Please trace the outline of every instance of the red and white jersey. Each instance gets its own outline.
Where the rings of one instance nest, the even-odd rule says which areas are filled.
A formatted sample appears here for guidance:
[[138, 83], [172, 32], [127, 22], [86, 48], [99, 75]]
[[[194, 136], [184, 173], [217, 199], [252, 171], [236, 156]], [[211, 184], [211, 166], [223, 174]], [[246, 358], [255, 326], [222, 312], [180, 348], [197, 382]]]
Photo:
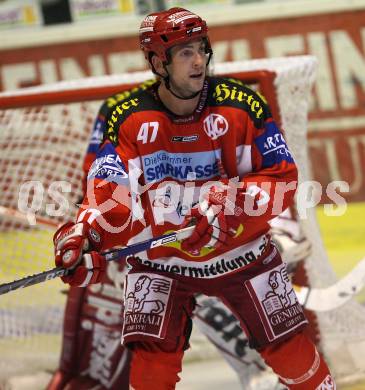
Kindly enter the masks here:
[[106, 129], [107, 122], [117, 105], [121, 104], [124, 100], [128, 100], [130, 96], [138, 91], [144, 90], [155, 83], [155, 80], [150, 79], [130, 90], [126, 90], [115, 94], [109, 97], [104, 101], [99, 110], [95, 120], [93, 126], [90, 136], [88, 145], [84, 159], [83, 164], [84, 179], [83, 180], [83, 192], [86, 192], [86, 182], [87, 174], [96, 157], [98, 151], [103, 139]]
[[[157, 97], [158, 82], [143, 90], [139, 90], [117, 105], [107, 124], [105, 139], [89, 172], [88, 192], [78, 219], [92, 221], [100, 213], [105, 223], [98, 223], [104, 232], [104, 248], [145, 238], [158, 236], [178, 229], [190, 209], [210, 187], [214, 181], [227, 180], [240, 181], [245, 189], [255, 197], [258, 210], [252, 215], [243, 214], [241, 227], [235, 237], [227, 238], [227, 244], [217, 249], [204, 248], [198, 257], [183, 251], [179, 242], [152, 249], [141, 256], [147, 265], [160, 264], [153, 267], [191, 276], [204, 277], [220, 276], [232, 267], [244, 266], [257, 258], [264, 250], [267, 244], [268, 221], [280, 213], [291, 204], [297, 183], [297, 169], [283, 137], [275, 122], [263, 97], [245, 86], [231, 80], [213, 77], [207, 79], [195, 112], [187, 117], [179, 117], [170, 112]], [[194, 271], [183, 270], [188, 261]], [[203, 271], [195, 271], [195, 266]]]

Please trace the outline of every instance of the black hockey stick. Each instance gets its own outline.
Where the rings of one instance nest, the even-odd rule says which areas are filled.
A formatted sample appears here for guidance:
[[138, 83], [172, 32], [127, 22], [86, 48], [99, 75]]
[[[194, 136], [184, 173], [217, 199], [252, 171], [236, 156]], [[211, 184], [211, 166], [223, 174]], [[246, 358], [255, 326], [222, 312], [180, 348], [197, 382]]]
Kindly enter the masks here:
[[[102, 253], [107, 261], [113, 261], [118, 260], [123, 257], [132, 255], [137, 253], [173, 242], [179, 241], [189, 237], [195, 226], [189, 226], [189, 227], [167, 234], [118, 249], [115, 249], [108, 251]], [[27, 287], [47, 281], [59, 277], [68, 275], [72, 273], [72, 271], [61, 267], [57, 267], [46, 271], [25, 277], [24, 278], [0, 285], [0, 295], [19, 289]]]

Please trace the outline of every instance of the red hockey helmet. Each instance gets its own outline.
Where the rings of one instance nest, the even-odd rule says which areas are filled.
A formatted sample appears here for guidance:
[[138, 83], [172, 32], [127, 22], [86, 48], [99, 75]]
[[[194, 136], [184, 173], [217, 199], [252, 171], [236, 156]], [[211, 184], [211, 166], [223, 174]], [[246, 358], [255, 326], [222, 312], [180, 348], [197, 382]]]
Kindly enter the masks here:
[[169, 57], [168, 50], [173, 46], [185, 43], [198, 38], [203, 38], [206, 43], [206, 52], [211, 55], [212, 51], [207, 32], [208, 30], [206, 22], [199, 16], [183, 8], [176, 7], [167, 10], [150, 14], [142, 21], [139, 32], [140, 46], [144, 53], [147, 60], [150, 61], [152, 54], [156, 54], [164, 63], [169, 63]]

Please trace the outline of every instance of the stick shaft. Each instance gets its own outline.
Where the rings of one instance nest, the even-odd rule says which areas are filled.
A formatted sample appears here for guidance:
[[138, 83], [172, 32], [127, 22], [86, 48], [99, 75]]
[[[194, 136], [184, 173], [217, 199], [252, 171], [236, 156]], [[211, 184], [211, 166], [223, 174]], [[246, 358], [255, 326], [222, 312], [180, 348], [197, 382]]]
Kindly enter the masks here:
[[0, 287], [0, 295], [19, 289], [31, 286], [37, 284], [59, 277], [67, 275], [69, 271], [65, 269], [60, 267], [56, 267], [47, 271], [25, 277], [21, 279], [12, 282], [1, 284]]
[[191, 233], [195, 226], [191, 226], [172, 233], [167, 234], [138, 243], [132, 244], [124, 248], [111, 250], [103, 253], [107, 261], [110, 261], [118, 259], [122, 257], [129, 256], [146, 250], [151, 249], [162, 246], [166, 244], [182, 240], [190, 236]]
[[[124, 248], [111, 250], [103, 253], [107, 261], [113, 261], [121, 259], [123, 257], [133, 255], [142, 251], [154, 248], [173, 242], [185, 239], [190, 235], [194, 227], [192, 226], [187, 228], [179, 230], [175, 232], [130, 245]], [[28, 276], [18, 280], [0, 285], [0, 295], [19, 289], [27, 287], [70, 274], [72, 272], [61, 267], [58, 267], [36, 274]]]
[[299, 303], [309, 310], [322, 312], [336, 309], [344, 305], [364, 288], [365, 284], [365, 258], [358, 262], [358, 264], [346, 275], [330, 286], [322, 288], [296, 287], [295, 289]]

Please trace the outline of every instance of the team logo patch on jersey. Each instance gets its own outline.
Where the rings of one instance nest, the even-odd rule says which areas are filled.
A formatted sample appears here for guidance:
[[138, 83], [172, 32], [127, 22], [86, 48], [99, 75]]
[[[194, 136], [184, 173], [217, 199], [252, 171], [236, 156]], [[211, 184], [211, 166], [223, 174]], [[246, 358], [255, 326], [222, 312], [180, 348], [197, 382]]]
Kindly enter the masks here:
[[255, 142], [262, 156], [263, 160], [263, 168], [270, 167], [283, 161], [286, 161], [292, 164], [294, 161], [283, 136], [274, 122], [270, 122], [265, 125], [265, 132], [261, 135], [256, 138]]
[[172, 279], [161, 276], [149, 275], [141, 273], [127, 274], [127, 284], [125, 296], [125, 310], [123, 330], [123, 337], [133, 334], [142, 334], [162, 338], [164, 337], [167, 327], [167, 323], [171, 308], [171, 298], [170, 296], [174, 281]]
[[203, 124], [205, 133], [212, 139], [215, 140], [220, 137], [227, 133], [228, 129], [229, 128], [228, 123], [225, 117], [219, 114], [210, 114], [205, 118]]
[[198, 140], [199, 138], [199, 137], [196, 133], [195, 135], [185, 136], [173, 136], [171, 139], [172, 142], [194, 142]]
[[307, 322], [301, 306], [298, 301], [290, 281], [288, 277], [285, 264], [282, 264], [269, 271], [257, 276], [249, 281], [244, 282], [254, 302], [269, 340], [272, 341]]

